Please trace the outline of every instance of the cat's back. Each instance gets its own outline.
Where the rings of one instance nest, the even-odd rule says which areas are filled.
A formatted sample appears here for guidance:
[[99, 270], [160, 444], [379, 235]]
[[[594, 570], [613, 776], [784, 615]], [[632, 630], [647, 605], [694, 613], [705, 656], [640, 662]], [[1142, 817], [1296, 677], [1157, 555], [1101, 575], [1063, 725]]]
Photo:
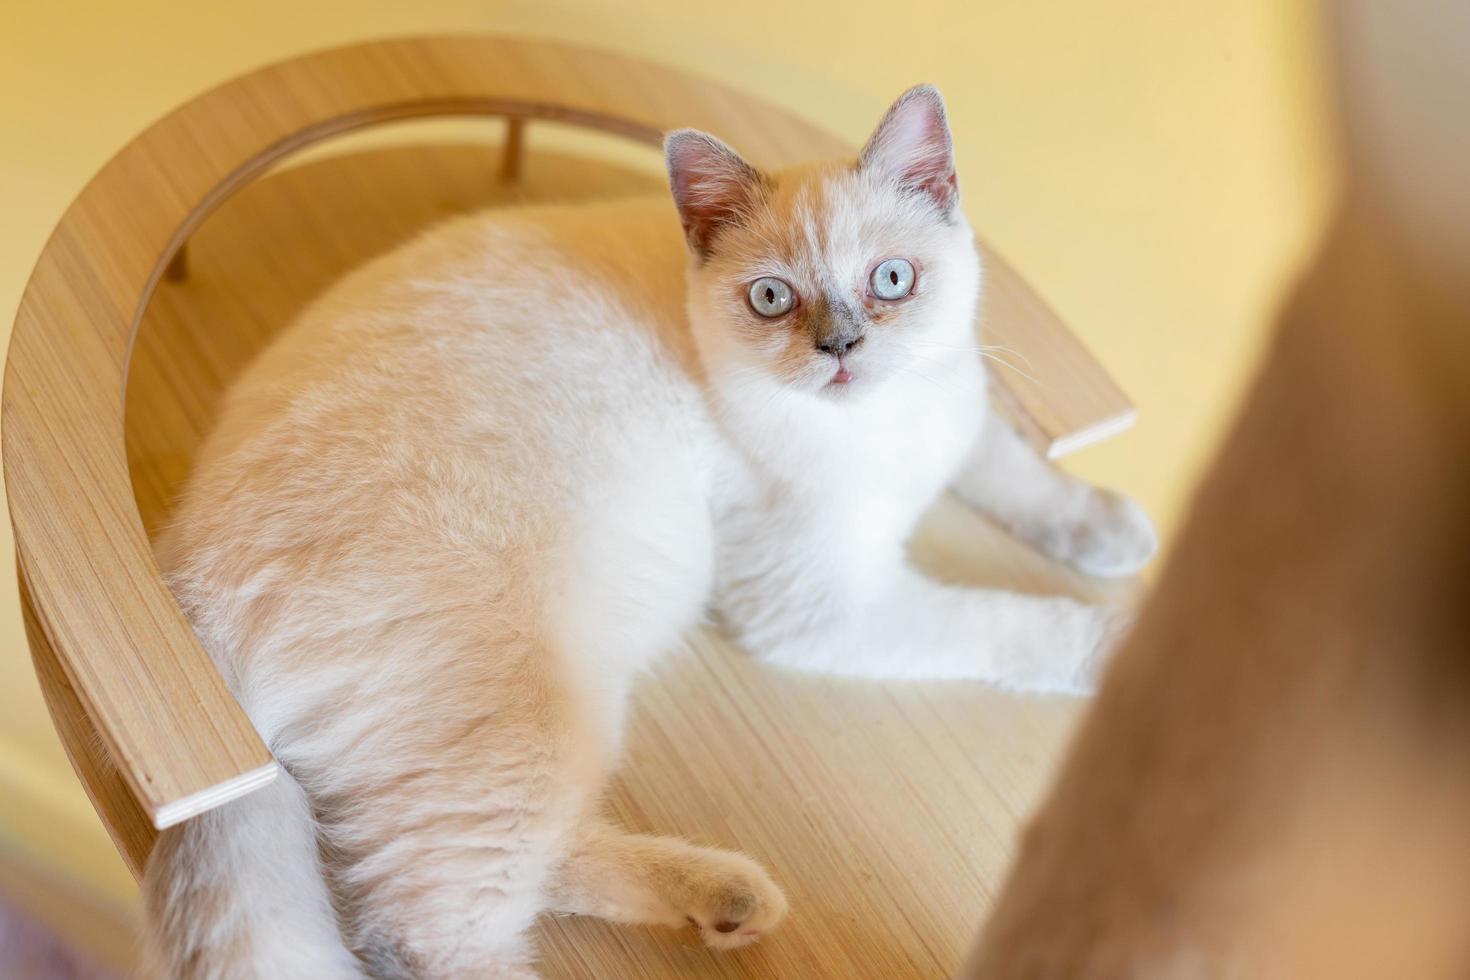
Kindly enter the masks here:
[[[695, 372], [696, 359], [683, 322], [685, 253], [676, 215], [664, 200], [513, 211], [459, 218], [352, 273], [303, 313], [232, 386], [159, 554], [178, 587], [226, 597], [302, 584], [324, 596], [392, 596], [392, 604], [455, 592], [492, 597], [537, 581], [561, 587], [608, 554], [635, 560], [645, 551], [672, 550], [683, 557], [678, 572], [697, 584], [705, 574], [696, 551], [708, 536], [705, 501], [715, 439]], [[628, 540], [625, 528], [644, 528], [669, 540]]]
[[[663, 200], [634, 199], [597, 205], [498, 210], [451, 220], [352, 272], [305, 310], [233, 384], [205, 451], [215, 455], [257, 435], [261, 427], [286, 416], [301, 420], [335, 399], [383, 406], [379, 427], [407, 417], [407, 408], [437, 412], [446, 422], [471, 416], [486, 399], [497, 403], [496, 417], [509, 426], [519, 411], [502, 401], [508, 389], [542, 403], [557, 402], [572, 410], [587, 397], [607, 397], [639, 381], [676, 382], [694, 372], [696, 361], [683, 316], [684, 256], [676, 218]], [[388, 394], [407, 401], [387, 405]]]
[[303, 312], [233, 384], [198, 458], [195, 483], [206, 482], [214, 469], [242, 467], [244, 460], [331, 448], [314, 469], [351, 466], [358, 447], [364, 467], [384, 462], [359, 441], [410, 452], [430, 446], [494, 452], [507, 464], [519, 448], [574, 451], [598, 420], [648, 416], [652, 407], [697, 409], [696, 360], [683, 318], [683, 252], [676, 217], [663, 201], [636, 199], [602, 205], [498, 211], [452, 220], [349, 274]]

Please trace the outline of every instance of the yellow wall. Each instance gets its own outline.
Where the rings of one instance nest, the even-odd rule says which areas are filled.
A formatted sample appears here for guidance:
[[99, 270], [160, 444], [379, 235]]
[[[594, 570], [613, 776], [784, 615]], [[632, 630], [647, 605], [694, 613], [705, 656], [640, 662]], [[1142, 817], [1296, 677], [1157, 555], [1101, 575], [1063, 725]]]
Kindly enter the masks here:
[[[1240, 386], [1279, 287], [1310, 241], [1330, 192], [1319, 97], [1320, 70], [1310, 0], [1110, 0], [850, 0], [754, 0], [708, 5], [686, 0], [563, 0], [559, 2], [262, 0], [237, 5], [211, 0], [6, 0], [0, 24], [0, 330], [7, 331], [33, 258], [68, 201], [115, 149], [156, 116], [216, 81], [294, 53], [372, 36], [474, 31], [547, 36], [613, 48], [717, 77], [811, 115], [858, 143], [894, 94], [918, 80], [937, 82], [950, 101], [966, 205], [978, 229], [1010, 256], [1111, 368], [1142, 409], [1134, 432], [1073, 459], [1074, 470], [1139, 495], [1167, 531]], [[17, 840], [124, 896], [131, 887], [54, 741], [24, 651], [10, 563], [0, 560], [0, 842]], [[0, 552], [9, 553], [8, 522], [0, 532]]]

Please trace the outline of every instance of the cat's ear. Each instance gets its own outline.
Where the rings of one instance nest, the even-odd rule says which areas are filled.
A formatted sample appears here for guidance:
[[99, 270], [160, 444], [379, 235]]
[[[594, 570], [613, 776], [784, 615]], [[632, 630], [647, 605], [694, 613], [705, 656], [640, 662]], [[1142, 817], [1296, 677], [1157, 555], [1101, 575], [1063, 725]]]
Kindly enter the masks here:
[[864, 147], [859, 158], [860, 166], [902, 186], [928, 195], [946, 215], [959, 200], [951, 136], [942, 97], [932, 85], [919, 85], [905, 92], [890, 108]]
[[761, 195], [763, 184], [762, 175], [748, 164], [731, 148], [717, 138], [696, 130], [684, 129], [669, 134], [665, 141], [665, 154], [672, 193], [691, 250], [702, 258], [707, 256], [715, 236], [723, 226], [740, 218]]

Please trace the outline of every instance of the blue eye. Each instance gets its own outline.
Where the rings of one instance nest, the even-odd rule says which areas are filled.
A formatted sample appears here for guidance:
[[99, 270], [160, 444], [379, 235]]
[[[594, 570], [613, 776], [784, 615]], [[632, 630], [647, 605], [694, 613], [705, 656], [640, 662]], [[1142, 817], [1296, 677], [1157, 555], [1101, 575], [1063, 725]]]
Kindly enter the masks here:
[[749, 287], [748, 298], [751, 308], [762, 317], [773, 318], [783, 315], [793, 307], [795, 299], [795, 293], [786, 282], [774, 277], [763, 277], [754, 281]]
[[875, 268], [870, 283], [870, 287], [874, 296], [886, 300], [896, 300], [907, 296], [912, 290], [915, 279], [915, 272], [912, 264], [905, 259], [894, 258], [883, 261]]

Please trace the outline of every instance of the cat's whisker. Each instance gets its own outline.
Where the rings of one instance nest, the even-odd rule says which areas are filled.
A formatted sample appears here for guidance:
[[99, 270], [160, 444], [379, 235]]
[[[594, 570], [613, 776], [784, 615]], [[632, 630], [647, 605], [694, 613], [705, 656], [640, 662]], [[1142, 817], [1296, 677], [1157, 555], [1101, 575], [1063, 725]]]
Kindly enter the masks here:
[[1030, 381], [1038, 387], [1044, 389], [1052, 387], [1041, 381], [1031, 374], [1008, 361], [994, 354], [986, 352], [982, 352], [982, 358], [998, 363], [1018, 374]]
[[1050, 387], [1025, 370], [1003, 357], [998, 352], [1010, 353], [1020, 358], [1030, 367], [1030, 363], [1024, 354], [1011, 348], [998, 345], [980, 345], [948, 344], [943, 342], [928, 340], [918, 340], [913, 342], [915, 347], [952, 352], [976, 354], [983, 359], [995, 362], [1020, 375], [1039, 387], [1046, 388]]
[[898, 367], [900, 371], [908, 373], [925, 381], [943, 393], [948, 394], [953, 392], [953, 387], [941, 381], [926, 374], [910, 364]]
[[922, 339], [911, 342], [917, 347], [948, 351], [970, 353], [976, 353], [982, 356], [993, 357], [998, 354], [1008, 354], [1019, 358], [1028, 368], [1032, 367], [1029, 357], [1014, 348], [1002, 345], [966, 344], [954, 344], [926, 339]]
[[1010, 347], [998, 345], [982, 346], [981, 350], [982, 356], [995, 357], [999, 354], [1011, 355], [1019, 359], [1029, 370], [1033, 369], [1033, 365], [1025, 353]]
[[971, 344], [952, 344], [928, 340], [913, 340], [912, 346], [923, 349], [930, 349], [951, 352], [974, 353], [982, 353], [987, 349], [981, 345]]

